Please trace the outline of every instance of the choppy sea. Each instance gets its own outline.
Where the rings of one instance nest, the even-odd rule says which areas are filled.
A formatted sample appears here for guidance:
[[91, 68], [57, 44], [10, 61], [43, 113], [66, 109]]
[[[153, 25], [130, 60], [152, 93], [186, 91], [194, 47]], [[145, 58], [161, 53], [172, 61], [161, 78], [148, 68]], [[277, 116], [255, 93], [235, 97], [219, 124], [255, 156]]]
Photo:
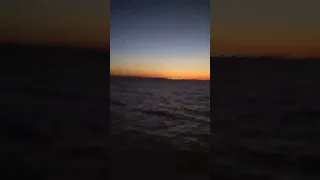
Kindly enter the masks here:
[[[170, 147], [179, 150], [187, 150], [203, 152], [208, 152], [210, 143], [210, 81], [196, 80], [175, 80], [151, 78], [115, 77], [111, 77], [110, 82], [110, 125], [111, 135], [118, 135], [125, 134], [135, 141], [126, 147], [121, 144], [121, 149], [149, 150], [157, 148], [161, 143], [170, 145]], [[141, 141], [146, 141], [143, 146]], [[145, 137], [154, 137], [149, 139]]]

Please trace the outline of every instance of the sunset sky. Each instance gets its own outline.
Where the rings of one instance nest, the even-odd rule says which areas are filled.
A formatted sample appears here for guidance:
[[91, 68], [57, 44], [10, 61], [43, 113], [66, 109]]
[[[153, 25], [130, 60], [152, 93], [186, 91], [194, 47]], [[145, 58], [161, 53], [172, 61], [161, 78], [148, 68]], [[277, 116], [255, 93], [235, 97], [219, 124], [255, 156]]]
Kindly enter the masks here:
[[211, 3], [211, 55], [216, 55], [222, 53], [254, 55], [286, 55], [309, 56], [320, 56], [320, 0], [262, 0], [243, 0], [239, 1], [233, 0], [213, 0]]
[[11, 0], [1, 0], [0, 5], [0, 42], [48, 44], [86, 47], [95, 48], [109, 48], [109, 25], [110, 19], [109, 4], [109, 0], [96, 0], [92, 1], [88, 0], [29, 0], [25, 1]]
[[267, 0], [261, 1], [249, 0], [194, 0], [113, 0], [110, 8], [110, 0], [97, 0], [93, 1], [85, 0], [57, 0], [53, 1], [43, 0], [30, 0], [26, 1], [10, 0], [1, 0], [0, 5], [0, 42], [13, 42], [47, 44], [103, 48], [109, 48], [109, 40], [111, 48], [111, 73], [116, 74], [149, 76], [193, 78], [209, 78], [210, 66], [209, 56], [225, 53], [230, 54], [261, 55], [285, 55], [320, 56], [320, 0]]
[[168, 77], [202, 79], [210, 79], [210, 0], [142, 0], [111, 0], [110, 5], [111, 10], [110, 33], [110, 62], [111, 74], [156, 77]]

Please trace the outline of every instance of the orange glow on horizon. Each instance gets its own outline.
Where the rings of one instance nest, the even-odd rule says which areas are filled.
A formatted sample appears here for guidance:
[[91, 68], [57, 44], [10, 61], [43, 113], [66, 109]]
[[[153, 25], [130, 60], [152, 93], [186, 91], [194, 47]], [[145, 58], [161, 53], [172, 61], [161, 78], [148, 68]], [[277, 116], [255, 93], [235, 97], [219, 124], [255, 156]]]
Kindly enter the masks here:
[[115, 70], [117, 69], [111, 69], [110, 72], [111, 75], [131, 76], [142, 77], [148, 77], [172, 79], [191, 79], [206, 80], [210, 80], [210, 72], [202, 72], [204, 73], [198, 72], [181, 72], [175, 71], [177, 72], [172, 71], [160, 72], [151, 72], [153, 71], [145, 72], [147, 71], [142, 72], [132, 71], [128, 71], [121, 69]]
[[191, 61], [195, 62], [188, 65], [182, 63], [182, 64], [177, 63], [163, 66], [161, 63], [157, 64], [147, 63], [125, 63], [115, 64], [117, 63], [110, 64], [110, 74], [115, 75], [129, 76], [146, 77], [165, 78], [172, 79], [170, 78], [182, 79], [193, 79], [206, 80], [210, 80], [210, 65], [201, 65], [199, 66], [197, 61]]

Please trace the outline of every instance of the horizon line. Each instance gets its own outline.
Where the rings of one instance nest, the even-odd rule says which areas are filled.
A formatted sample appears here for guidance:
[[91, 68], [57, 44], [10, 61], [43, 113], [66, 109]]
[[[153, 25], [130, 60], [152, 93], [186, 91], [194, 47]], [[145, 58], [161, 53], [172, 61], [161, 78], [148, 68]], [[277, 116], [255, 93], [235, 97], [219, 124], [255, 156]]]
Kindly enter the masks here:
[[221, 53], [214, 55], [210, 55], [210, 57], [248, 57], [255, 58], [264, 57], [279, 58], [283, 58], [300, 59], [316, 58], [320, 58], [320, 56], [308, 56], [296, 55], [292, 55], [270, 54], [271, 55], [265, 54], [249, 54], [233, 53]]
[[205, 79], [201, 78], [202, 79], [192, 78], [176, 78], [164, 77], [148, 76], [150, 77], [146, 76], [141, 76], [127, 75], [111, 74], [110, 73], [110, 77], [123, 77], [136, 78], [140, 78], [155, 79], [159, 79], [172, 80], [179, 81], [183, 80], [181, 81], [186, 80], [195, 80], [206, 81], [210, 81], [210, 77], [209, 79]]
[[14, 46], [26, 47], [45, 48], [50, 48], [69, 49], [79, 49], [94, 50], [98, 50], [110, 51], [110, 47], [108, 46], [102, 47], [104, 46], [100, 46], [85, 44], [77, 44], [51, 43], [47, 43], [29, 42], [16, 42], [0, 41], [0, 46], [5, 46], [16, 47]]

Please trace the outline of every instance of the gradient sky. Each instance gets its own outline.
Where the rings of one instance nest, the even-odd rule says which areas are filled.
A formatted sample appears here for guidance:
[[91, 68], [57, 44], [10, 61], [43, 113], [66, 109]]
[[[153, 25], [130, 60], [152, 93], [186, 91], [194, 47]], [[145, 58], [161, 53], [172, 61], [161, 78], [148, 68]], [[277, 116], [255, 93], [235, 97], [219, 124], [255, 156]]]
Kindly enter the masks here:
[[110, 24], [109, 0], [96, 0], [92, 1], [88, 0], [24, 0], [0, 0], [0, 42], [9, 42], [32, 43], [75, 46], [105, 48], [109, 48], [109, 22]]
[[110, 31], [111, 63], [110, 61], [111, 74], [115, 74], [141, 76], [164, 77], [192, 78], [207, 79], [210, 77], [210, 0], [111, 0], [110, 8], [111, 12]]
[[320, 56], [320, 0], [240, 0], [212, 0], [211, 3], [211, 55], [223, 53], [235, 53], [255, 55], [263, 54], [272, 55], [287, 55], [310, 56]]

